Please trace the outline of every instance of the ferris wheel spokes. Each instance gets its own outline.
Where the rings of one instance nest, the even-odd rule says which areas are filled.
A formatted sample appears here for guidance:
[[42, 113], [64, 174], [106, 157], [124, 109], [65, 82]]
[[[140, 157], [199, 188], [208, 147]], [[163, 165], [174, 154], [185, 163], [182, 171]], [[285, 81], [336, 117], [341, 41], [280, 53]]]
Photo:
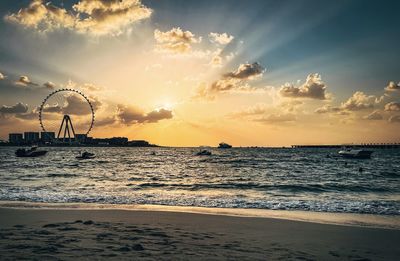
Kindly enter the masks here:
[[[44, 133], [51, 141], [62, 142], [67, 142], [76, 141], [77, 135], [81, 134], [87, 136], [93, 127], [95, 114], [93, 107], [88, 97], [78, 90], [70, 89], [60, 89], [51, 93], [45, 98], [40, 107], [39, 114], [39, 118], [40, 124]], [[75, 125], [79, 129], [75, 129], [70, 115], [74, 115]], [[59, 122], [57, 117], [59, 117]]]

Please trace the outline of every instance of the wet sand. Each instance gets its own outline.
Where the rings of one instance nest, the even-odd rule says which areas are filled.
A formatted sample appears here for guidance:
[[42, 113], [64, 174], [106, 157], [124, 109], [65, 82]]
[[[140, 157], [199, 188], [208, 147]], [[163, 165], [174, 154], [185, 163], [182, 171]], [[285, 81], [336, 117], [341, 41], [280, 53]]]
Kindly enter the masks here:
[[4, 208], [0, 209], [0, 256], [2, 260], [31, 259], [45, 260], [100, 259], [131, 260], [136, 258], [162, 260], [205, 260], [223, 259], [238, 260], [397, 260], [400, 255], [400, 230], [391, 229], [323, 224], [272, 218], [247, 217], [164, 211], [106, 209], [66, 209]]

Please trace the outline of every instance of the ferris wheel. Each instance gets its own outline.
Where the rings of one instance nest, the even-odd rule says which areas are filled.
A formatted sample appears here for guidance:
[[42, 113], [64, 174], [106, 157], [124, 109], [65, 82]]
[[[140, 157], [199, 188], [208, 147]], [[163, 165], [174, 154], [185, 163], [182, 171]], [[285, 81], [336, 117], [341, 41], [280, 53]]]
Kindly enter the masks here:
[[[81, 134], [88, 135], [93, 128], [95, 117], [94, 109], [92, 104], [88, 97], [78, 90], [70, 89], [59, 89], [49, 94], [43, 101], [39, 110], [39, 117], [40, 125], [44, 133], [50, 140], [54, 138], [60, 141], [61, 139], [64, 143], [66, 140], [70, 141], [75, 138], [77, 134]], [[49, 135], [49, 133], [53, 133], [56, 135]], [[74, 125], [72, 122], [74, 119]]]

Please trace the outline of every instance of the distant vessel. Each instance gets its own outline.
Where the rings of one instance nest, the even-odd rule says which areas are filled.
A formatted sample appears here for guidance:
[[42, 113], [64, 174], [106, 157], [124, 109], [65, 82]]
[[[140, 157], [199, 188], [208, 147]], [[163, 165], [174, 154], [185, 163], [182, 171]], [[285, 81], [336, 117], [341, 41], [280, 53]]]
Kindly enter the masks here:
[[210, 151], [206, 149], [202, 149], [196, 153], [196, 156], [208, 156], [212, 155], [211, 151]]
[[76, 159], [91, 159], [95, 158], [95, 154], [94, 153], [84, 152], [79, 156], [76, 156]]
[[15, 151], [15, 155], [18, 157], [36, 157], [43, 156], [47, 154], [47, 151], [45, 150], [37, 150], [37, 147], [32, 147], [32, 148], [27, 150], [25, 149], [18, 149]]
[[345, 158], [366, 159], [371, 158], [371, 153], [372, 155], [373, 151], [360, 149], [345, 149], [340, 151], [339, 150], [339, 155]]
[[222, 143], [219, 143], [219, 147], [218, 148], [226, 149], [231, 148], [232, 148], [232, 145], [228, 144], [224, 142], [220, 142]]

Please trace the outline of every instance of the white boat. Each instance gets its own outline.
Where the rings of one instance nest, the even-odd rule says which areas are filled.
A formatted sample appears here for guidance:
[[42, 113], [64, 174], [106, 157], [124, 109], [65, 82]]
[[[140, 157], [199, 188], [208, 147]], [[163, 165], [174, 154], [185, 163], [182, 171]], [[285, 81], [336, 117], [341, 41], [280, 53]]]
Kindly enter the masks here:
[[339, 155], [345, 158], [366, 159], [371, 158], [371, 153], [372, 155], [373, 151], [361, 149], [345, 149], [340, 151], [339, 150]]

